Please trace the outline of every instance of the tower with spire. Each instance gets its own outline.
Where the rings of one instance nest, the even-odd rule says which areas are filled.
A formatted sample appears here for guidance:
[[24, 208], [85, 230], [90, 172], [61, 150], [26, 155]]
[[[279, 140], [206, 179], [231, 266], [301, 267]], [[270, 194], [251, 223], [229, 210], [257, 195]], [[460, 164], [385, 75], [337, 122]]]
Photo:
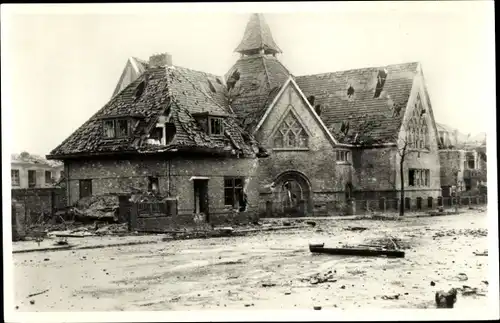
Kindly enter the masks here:
[[264, 18], [263, 14], [257, 13], [251, 14], [251, 16], [245, 30], [243, 38], [235, 51], [243, 55], [266, 54], [270, 54], [274, 56], [278, 53], [283, 53], [274, 40], [270, 29]]
[[244, 128], [252, 132], [268, 106], [281, 87], [286, 81], [290, 74], [286, 67], [278, 60], [277, 54], [283, 53], [273, 38], [270, 28], [264, 18], [263, 14], [257, 13], [253, 13], [250, 17], [244, 32], [243, 38], [235, 50], [241, 56], [225, 75], [226, 82], [228, 87], [230, 104]]

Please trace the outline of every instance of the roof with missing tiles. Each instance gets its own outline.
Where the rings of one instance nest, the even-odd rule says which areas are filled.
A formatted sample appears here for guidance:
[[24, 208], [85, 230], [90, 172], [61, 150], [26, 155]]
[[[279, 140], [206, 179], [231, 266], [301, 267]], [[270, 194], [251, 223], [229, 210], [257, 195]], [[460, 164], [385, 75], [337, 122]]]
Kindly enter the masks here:
[[229, 102], [244, 129], [252, 132], [265, 113], [266, 109], [273, 100], [290, 75], [289, 71], [286, 68], [277, 58], [267, 55], [252, 55], [254, 56], [243, 57], [238, 60], [226, 75], [226, 80], [229, 96]]
[[[259, 150], [252, 136], [246, 133], [238, 126], [235, 118], [231, 113], [229, 107], [220, 104], [220, 98], [221, 87], [214, 84], [210, 86], [208, 82], [210, 78], [208, 74], [177, 66], [167, 67], [149, 68], [138, 78], [117, 95], [62, 143], [50, 153], [50, 158], [101, 153], [123, 152], [140, 153], [187, 149], [192, 150], [198, 149], [210, 152], [229, 152], [234, 151], [242, 155], [253, 156]], [[176, 133], [174, 140], [168, 146], [147, 144], [147, 136], [156, 124], [158, 117], [164, 114], [170, 114], [171, 120], [175, 125]], [[131, 118], [131, 135], [123, 139], [110, 140], [103, 138], [103, 119], [107, 117], [126, 117]], [[208, 135], [192, 114], [204, 112], [228, 116], [224, 119], [225, 131], [223, 136], [216, 137]], [[136, 91], [141, 83], [145, 85], [141, 96], [136, 98]]]
[[[355, 69], [337, 72], [302, 76], [296, 76], [296, 82], [307, 98], [314, 97], [313, 107], [319, 105], [321, 118], [334, 137], [341, 143], [355, 144], [395, 143], [394, 137], [399, 131], [412, 88], [414, 78], [418, 72], [419, 62], [408, 63], [378, 67]], [[385, 70], [387, 74], [383, 89], [378, 98], [374, 97], [378, 74], [379, 70]], [[345, 129], [347, 124], [349, 130], [344, 133], [341, 128]]]

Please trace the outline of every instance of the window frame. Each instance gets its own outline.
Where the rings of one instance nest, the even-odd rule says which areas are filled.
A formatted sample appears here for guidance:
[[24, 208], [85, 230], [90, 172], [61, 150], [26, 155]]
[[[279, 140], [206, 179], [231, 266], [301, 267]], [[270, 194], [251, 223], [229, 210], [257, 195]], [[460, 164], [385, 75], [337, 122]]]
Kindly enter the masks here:
[[[286, 114], [286, 115], [281, 121], [279, 125], [274, 132], [272, 136], [272, 140], [273, 150], [309, 150], [310, 142], [310, 135], [307, 131], [305, 126], [301, 123], [298, 117], [290, 109]], [[286, 121], [291, 117], [300, 128], [299, 132], [294, 131], [293, 127]], [[294, 145], [289, 143], [293, 141]], [[294, 136], [292, 139], [290, 135]]]
[[[51, 184], [55, 181], [53, 181], [53, 176], [52, 171], [46, 170], [45, 170], [44, 174], [45, 184]], [[47, 175], [49, 175], [49, 180], [47, 180]]]
[[[210, 116], [208, 118], [208, 124], [209, 134], [213, 136], [223, 136], [224, 134], [224, 129], [223, 118]], [[212, 121], [215, 123], [219, 122], [220, 133], [215, 133], [214, 131], [214, 127], [212, 127]], [[213, 125], [216, 126], [216, 125], [217, 124]]]
[[[11, 182], [12, 186], [20, 186], [20, 170], [18, 169], [11, 169]], [[17, 175], [17, 180], [14, 180], [13, 177], [14, 179]], [[17, 174], [16, 175], [16, 176], [13, 175]]]
[[[114, 119], [107, 119], [103, 120], [103, 138], [107, 140], [119, 139], [128, 138], [130, 137], [131, 129], [130, 130], [131, 124], [130, 119], [126, 118], [116, 118]], [[120, 122], [125, 122], [126, 124], [126, 132], [125, 134], [119, 133], [119, 126]], [[112, 128], [113, 136], [108, 136], [107, 133], [107, 124], [112, 124]]]
[[[79, 182], [79, 197], [80, 199], [94, 195], [93, 194], [93, 183], [92, 179], [80, 179]], [[82, 187], [84, 182], [86, 182], [90, 184], [89, 195], [85, 196], [82, 196]]]
[[[33, 188], [36, 187], [37, 183], [37, 174], [36, 170], [28, 170], [28, 186], [29, 188]], [[33, 178], [34, 180], [34, 182], [30, 182], [30, 174], [34, 174]]]
[[408, 171], [408, 187], [430, 187], [430, 169], [423, 169], [409, 168]]
[[[239, 206], [239, 197], [241, 197], [237, 194], [239, 191], [239, 194], [243, 194], [244, 182], [244, 177], [230, 176], [225, 176], [223, 179], [224, 183], [223, 187], [224, 193], [224, 203], [225, 207], [230, 207], [235, 208]], [[227, 204], [228, 200], [232, 200], [232, 204]], [[237, 186], [236, 181], [240, 181], [240, 186]], [[227, 185], [228, 181], [230, 181], [230, 185]], [[230, 190], [230, 196], [227, 194]]]
[[337, 150], [336, 153], [336, 161], [339, 163], [350, 163], [350, 151], [348, 150]]
[[[148, 191], [150, 192], [154, 192], [152, 191], [159, 193], [160, 191], [159, 181], [159, 177], [157, 176], [148, 176]], [[153, 184], [156, 183], [157, 191], [153, 190]]]

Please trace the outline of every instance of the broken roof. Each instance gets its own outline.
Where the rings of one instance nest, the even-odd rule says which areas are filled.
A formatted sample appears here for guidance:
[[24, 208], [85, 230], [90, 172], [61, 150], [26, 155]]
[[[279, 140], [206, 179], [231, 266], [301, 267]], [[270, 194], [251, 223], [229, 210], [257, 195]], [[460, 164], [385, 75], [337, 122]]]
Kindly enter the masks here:
[[[238, 125], [228, 106], [224, 106], [221, 100], [225, 88], [215, 80], [212, 83], [210, 74], [176, 66], [149, 68], [138, 78], [112, 99], [101, 109], [50, 153], [49, 158], [62, 158], [76, 156], [118, 152], [141, 153], [151, 153], [165, 151], [176, 151], [180, 150], [209, 152], [214, 153], [233, 153], [245, 156], [254, 156], [258, 149], [252, 136], [244, 132]], [[155, 125], [160, 115], [166, 114], [170, 111], [171, 121], [175, 124], [176, 132], [174, 140], [168, 146], [147, 144], [147, 139], [150, 132]], [[128, 117], [132, 120], [131, 135], [127, 138], [112, 140], [103, 138], [103, 124], [102, 119], [106, 117]], [[224, 122], [225, 135], [217, 137], [208, 135], [194, 118], [192, 114], [203, 112], [228, 115]], [[142, 83], [144, 87], [142, 94], [139, 98], [135, 97], [137, 88]]]
[[[353, 144], [368, 144], [391, 143], [395, 142], [394, 136], [398, 133], [401, 126], [407, 103], [409, 99], [414, 79], [418, 72], [419, 63], [413, 62], [386, 66], [356, 69], [322, 74], [300, 76], [296, 76], [296, 82], [307, 98], [314, 96], [313, 106], [320, 105], [320, 117], [332, 134], [340, 143]], [[378, 97], [374, 97], [379, 71], [385, 71], [386, 76], [382, 91]], [[349, 130], [345, 133], [341, 132], [346, 129]]]
[[243, 57], [238, 60], [225, 76], [229, 97], [229, 102], [241, 125], [248, 131], [252, 132], [265, 113], [266, 109], [273, 100], [290, 75], [289, 71], [286, 68], [277, 58], [267, 55], [252, 55], [254, 56]]
[[251, 16], [244, 33], [243, 39], [235, 50], [237, 52], [244, 54], [251, 53], [255, 53], [260, 50], [264, 50], [266, 54], [267, 53], [274, 54], [283, 52], [281, 50], [275, 42], [272, 35], [271, 31], [262, 14], [255, 13], [251, 15]]
[[55, 160], [48, 160], [41, 156], [27, 153], [28, 152], [24, 152], [20, 154], [11, 154], [11, 163], [20, 163], [29, 164], [44, 165], [49, 166], [54, 168], [63, 166], [63, 163], [59, 161]]

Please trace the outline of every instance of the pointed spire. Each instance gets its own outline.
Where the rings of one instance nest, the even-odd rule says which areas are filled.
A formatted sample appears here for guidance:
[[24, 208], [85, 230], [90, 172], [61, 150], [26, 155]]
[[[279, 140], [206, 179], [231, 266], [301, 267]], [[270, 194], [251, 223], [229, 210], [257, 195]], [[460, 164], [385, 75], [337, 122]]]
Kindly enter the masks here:
[[255, 13], [251, 15], [250, 19], [246, 27], [244, 35], [242, 40], [238, 47], [234, 51], [246, 55], [256, 54], [262, 51], [266, 54], [271, 54], [282, 53], [281, 49], [276, 44], [272, 36], [271, 31], [265, 20], [263, 15]]

